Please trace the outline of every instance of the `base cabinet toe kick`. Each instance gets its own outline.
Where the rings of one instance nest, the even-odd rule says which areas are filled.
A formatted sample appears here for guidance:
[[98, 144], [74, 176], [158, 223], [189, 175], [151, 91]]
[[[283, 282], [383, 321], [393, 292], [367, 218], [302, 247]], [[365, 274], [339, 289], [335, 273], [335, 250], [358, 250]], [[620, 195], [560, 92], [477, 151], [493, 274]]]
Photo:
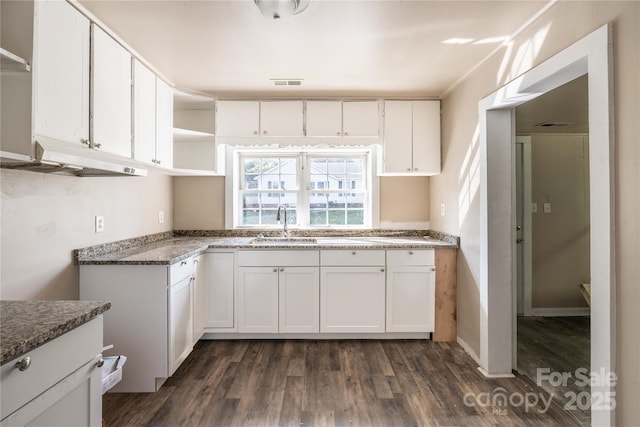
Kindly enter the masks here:
[[117, 352], [128, 357], [121, 381], [112, 392], [155, 392], [171, 376], [190, 353], [198, 339], [407, 339], [433, 339], [437, 341], [456, 341], [455, 289], [456, 249], [240, 249], [210, 248], [205, 253], [168, 265], [80, 265], [80, 299], [104, 299], [112, 301], [112, 308], [104, 317], [105, 342], [113, 343]]

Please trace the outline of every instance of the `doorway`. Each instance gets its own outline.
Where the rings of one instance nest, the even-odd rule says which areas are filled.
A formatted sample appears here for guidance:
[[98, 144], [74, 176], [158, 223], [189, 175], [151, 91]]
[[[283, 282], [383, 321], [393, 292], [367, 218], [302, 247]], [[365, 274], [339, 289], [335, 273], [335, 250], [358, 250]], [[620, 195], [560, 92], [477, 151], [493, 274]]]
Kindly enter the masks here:
[[[592, 142], [589, 146], [590, 172], [589, 186], [590, 200], [597, 201], [591, 205], [590, 235], [591, 302], [590, 371], [602, 375], [615, 374], [615, 345], [616, 339], [613, 210], [613, 117], [611, 60], [612, 30], [611, 25], [605, 25], [514, 80], [479, 102], [480, 124], [480, 266], [479, 286], [480, 300], [483, 316], [480, 320], [480, 366], [488, 376], [509, 375], [515, 366], [516, 320], [516, 299], [512, 288], [516, 280], [515, 262], [516, 246], [514, 229], [515, 221], [515, 149], [515, 131], [514, 108], [581, 76], [587, 75], [589, 86], [589, 130]], [[614, 383], [601, 381], [591, 386], [591, 397], [608, 400], [601, 405], [591, 407], [591, 420], [594, 425], [615, 425]], [[504, 348], [513, 348], [512, 354], [505, 354]]]

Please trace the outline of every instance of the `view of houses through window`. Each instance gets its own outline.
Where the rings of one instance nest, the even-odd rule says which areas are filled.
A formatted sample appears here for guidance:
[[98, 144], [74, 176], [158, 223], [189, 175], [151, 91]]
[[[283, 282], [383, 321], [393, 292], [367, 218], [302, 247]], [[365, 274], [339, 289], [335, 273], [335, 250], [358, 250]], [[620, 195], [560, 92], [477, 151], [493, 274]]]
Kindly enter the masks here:
[[239, 208], [239, 226], [270, 225], [279, 224], [276, 219], [278, 206], [287, 206], [287, 223], [291, 225], [308, 226], [362, 226], [366, 224], [368, 204], [367, 173], [366, 154], [360, 154], [332, 156], [304, 153], [292, 153], [278, 156], [265, 154], [255, 155], [244, 153], [240, 156]]

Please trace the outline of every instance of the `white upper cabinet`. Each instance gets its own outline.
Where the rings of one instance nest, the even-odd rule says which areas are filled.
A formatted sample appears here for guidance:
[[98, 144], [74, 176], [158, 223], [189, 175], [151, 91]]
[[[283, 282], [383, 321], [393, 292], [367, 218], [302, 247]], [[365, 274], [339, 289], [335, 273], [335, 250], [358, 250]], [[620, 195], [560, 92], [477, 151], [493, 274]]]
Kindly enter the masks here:
[[299, 137], [304, 136], [303, 129], [303, 101], [261, 101], [260, 122], [261, 136], [266, 137], [274, 136], [277, 137]]
[[384, 173], [395, 175], [434, 175], [440, 173], [440, 102], [436, 99], [426, 101], [385, 101], [384, 120]]
[[62, 141], [80, 144], [89, 139], [89, 76], [90, 54], [90, 21], [65, 1], [38, 1], [35, 5], [35, 32], [33, 65], [34, 75], [34, 132], [36, 136], [44, 136]]
[[173, 168], [173, 89], [167, 83], [156, 77], [156, 152], [155, 163], [159, 166], [169, 168]]
[[342, 134], [342, 101], [306, 101], [306, 136], [331, 137], [340, 137]]
[[92, 23], [91, 104], [91, 140], [94, 147], [107, 152], [131, 158], [132, 152], [132, 143], [131, 126], [132, 118], [131, 93], [132, 67], [130, 53], [105, 32]]
[[343, 110], [343, 136], [348, 137], [379, 137], [379, 114], [378, 101], [344, 101], [342, 106]]
[[155, 158], [156, 119], [156, 77], [154, 73], [137, 60], [133, 60], [134, 78], [134, 158], [136, 160], [148, 163], [152, 163]]
[[259, 136], [260, 126], [260, 101], [216, 101], [216, 135], [223, 137], [254, 137]]
[[134, 156], [136, 160], [172, 169], [173, 149], [173, 89], [137, 60], [134, 60]]

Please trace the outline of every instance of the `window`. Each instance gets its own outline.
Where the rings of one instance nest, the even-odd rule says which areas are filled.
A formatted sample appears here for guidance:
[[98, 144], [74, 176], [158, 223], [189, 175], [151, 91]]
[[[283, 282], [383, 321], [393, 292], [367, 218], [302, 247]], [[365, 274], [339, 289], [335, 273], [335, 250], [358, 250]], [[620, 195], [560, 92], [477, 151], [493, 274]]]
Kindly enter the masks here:
[[233, 199], [233, 227], [249, 228], [254, 227], [258, 228], [281, 227], [276, 218], [278, 206], [287, 206], [287, 221], [290, 226], [304, 228], [372, 228], [372, 155], [370, 150], [352, 149], [325, 151], [293, 151], [284, 149], [273, 151], [239, 149], [235, 151], [237, 169], [233, 175], [233, 197], [227, 197], [228, 203]]

